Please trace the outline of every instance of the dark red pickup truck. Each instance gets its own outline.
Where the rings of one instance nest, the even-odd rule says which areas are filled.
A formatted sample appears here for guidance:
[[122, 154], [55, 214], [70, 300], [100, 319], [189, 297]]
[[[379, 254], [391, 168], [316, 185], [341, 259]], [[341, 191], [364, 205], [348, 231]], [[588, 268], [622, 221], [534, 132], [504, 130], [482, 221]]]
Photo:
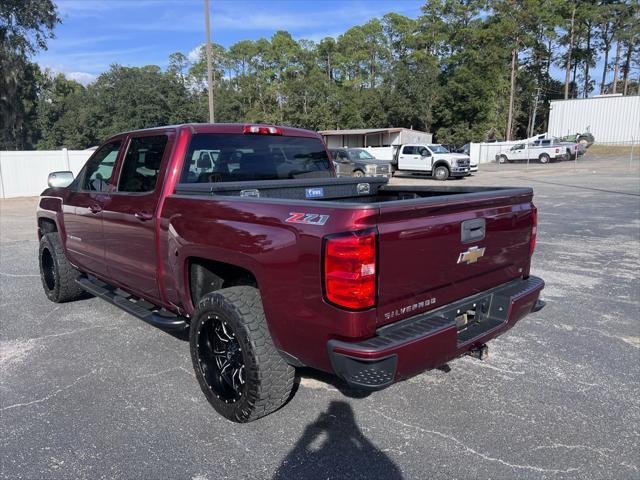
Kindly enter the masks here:
[[[296, 129], [261, 125], [204, 124], [172, 126], [119, 134], [101, 145], [72, 183], [43, 191], [37, 214], [42, 282], [47, 296], [54, 302], [71, 301], [86, 290], [161, 328], [190, 330], [191, 356], [201, 389], [217, 411], [232, 421], [247, 422], [273, 412], [288, 400], [294, 383], [294, 367], [308, 366], [338, 375], [352, 387], [377, 389], [445, 363], [468, 352], [481, 357], [487, 341], [505, 332], [524, 316], [543, 307], [539, 297], [544, 281], [529, 274], [536, 234], [536, 211], [529, 188], [394, 186], [379, 178], [335, 178], [332, 162], [318, 133]], [[64, 182], [65, 171], [50, 175], [50, 184]]]

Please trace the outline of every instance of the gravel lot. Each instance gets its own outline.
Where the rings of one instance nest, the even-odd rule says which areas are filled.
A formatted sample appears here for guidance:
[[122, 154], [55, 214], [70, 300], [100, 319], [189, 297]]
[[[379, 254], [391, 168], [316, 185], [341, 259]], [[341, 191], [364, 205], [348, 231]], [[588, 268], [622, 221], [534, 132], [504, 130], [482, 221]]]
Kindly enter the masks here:
[[[473, 177], [448, 183], [454, 185], [533, 185], [540, 223], [533, 273], [545, 278], [547, 307], [489, 345], [491, 355], [485, 363], [466, 357], [451, 363], [452, 372], [433, 371], [364, 397], [323, 375], [302, 371], [298, 391], [287, 406], [274, 414], [249, 425], [231, 424], [215, 414], [200, 391], [191, 368], [187, 342], [152, 327], [96, 298], [55, 306], [43, 295], [38, 274], [34, 212], [36, 199], [0, 200], [0, 268], [1, 358], [0, 366], [1, 476], [7, 478], [147, 478], [151, 479], [292, 478], [440, 479], [445, 478], [543, 478], [640, 479], [640, 367], [640, 172], [625, 159], [605, 160], [592, 157], [573, 164], [491, 166]], [[393, 182], [435, 184], [431, 179], [402, 179]]]

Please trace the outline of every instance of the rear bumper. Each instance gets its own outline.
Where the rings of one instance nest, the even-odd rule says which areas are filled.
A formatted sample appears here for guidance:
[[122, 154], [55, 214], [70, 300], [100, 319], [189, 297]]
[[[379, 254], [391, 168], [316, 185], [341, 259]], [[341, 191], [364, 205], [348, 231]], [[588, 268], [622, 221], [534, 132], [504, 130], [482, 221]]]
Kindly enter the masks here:
[[[451, 360], [503, 333], [528, 314], [544, 308], [544, 302], [538, 299], [544, 285], [543, 280], [537, 277], [530, 277], [526, 280], [518, 279], [453, 303], [438, 309], [380, 328], [372, 338], [357, 342], [334, 340], [328, 341], [328, 352], [334, 372], [352, 387], [364, 389], [381, 389], [397, 381], [442, 365]], [[471, 309], [476, 311], [477, 320], [470, 324], [463, 330], [458, 331], [455, 320], [456, 316]]]

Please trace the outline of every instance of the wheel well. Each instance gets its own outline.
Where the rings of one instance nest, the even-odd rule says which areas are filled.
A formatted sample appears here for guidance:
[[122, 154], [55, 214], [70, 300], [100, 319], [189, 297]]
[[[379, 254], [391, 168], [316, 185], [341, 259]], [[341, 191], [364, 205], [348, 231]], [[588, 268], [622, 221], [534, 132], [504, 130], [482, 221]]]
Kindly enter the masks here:
[[48, 233], [53, 233], [58, 231], [57, 224], [53, 220], [46, 218], [41, 218], [38, 220], [39, 234], [39, 238]]
[[444, 161], [438, 161], [440, 162], [436, 162], [433, 166], [434, 171], [435, 169], [436, 168], [442, 166], [446, 167], [449, 171], [450, 170], [450, 166]]
[[201, 258], [190, 258], [188, 263], [190, 295], [193, 305], [196, 305], [200, 298], [207, 294], [222, 288], [240, 285], [258, 287], [255, 276], [249, 271], [243, 268], [233, 265]]

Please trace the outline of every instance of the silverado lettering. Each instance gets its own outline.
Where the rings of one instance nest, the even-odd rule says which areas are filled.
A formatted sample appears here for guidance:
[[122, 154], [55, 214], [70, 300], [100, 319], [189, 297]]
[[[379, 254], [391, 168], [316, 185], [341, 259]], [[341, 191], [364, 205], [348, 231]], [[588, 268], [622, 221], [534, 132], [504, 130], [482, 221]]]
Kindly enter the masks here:
[[436, 303], [436, 298], [432, 298], [424, 301], [421, 301], [386, 313], [384, 315], [385, 320], [389, 320], [396, 317], [418, 310], [420, 310]]

